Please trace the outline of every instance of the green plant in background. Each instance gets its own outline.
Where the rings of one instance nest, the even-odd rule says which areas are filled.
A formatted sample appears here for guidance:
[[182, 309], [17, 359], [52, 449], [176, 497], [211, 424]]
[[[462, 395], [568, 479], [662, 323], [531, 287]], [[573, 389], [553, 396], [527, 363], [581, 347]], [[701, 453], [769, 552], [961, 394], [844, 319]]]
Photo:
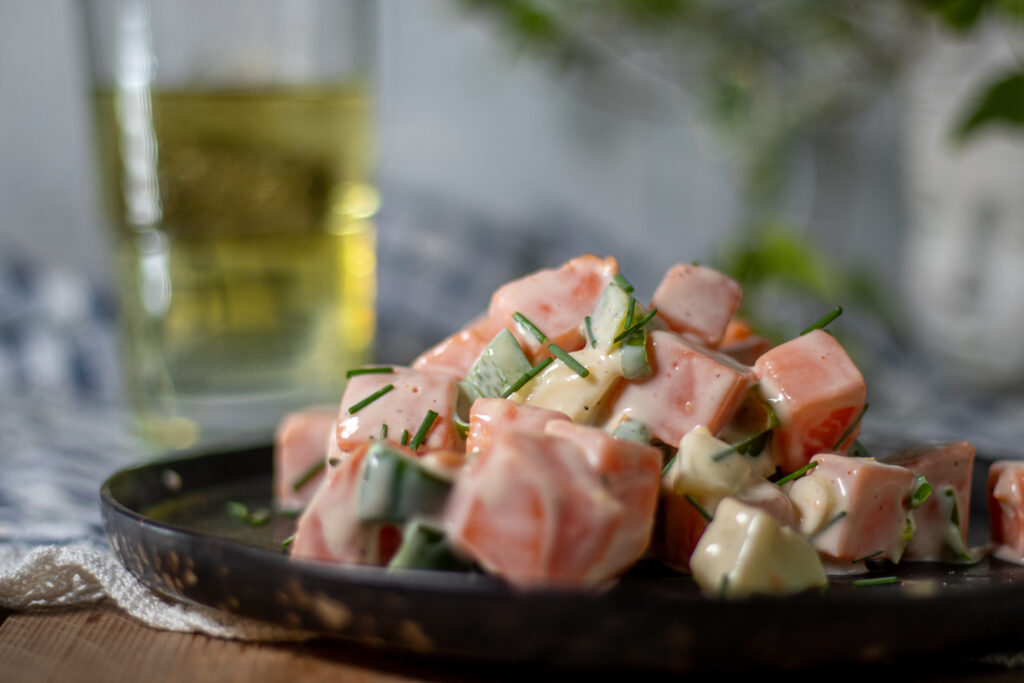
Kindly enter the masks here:
[[[816, 310], [839, 303], [866, 311], [897, 331], [891, 297], [885, 297], [868, 270], [822, 252], [806, 227], [785, 218], [781, 206], [789, 157], [819, 128], [833, 123], [871, 101], [914, 55], [919, 31], [935, 21], [957, 35], [971, 34], [988, 18], [1012, 29], [1024, 25], [1024, 0], [777, 0], [765, 3], [748, 0], [463, 0], [463, 6], [492, 17], [516, 46], [547, 58], [567, 70], [596, 73], [627, 61], [659, 80], [673, 85], [696, 105], [699, 117], [740, 160], [742, 171], [743, 214], [734, 239], [723, 245], [716, 264], [742, 283], [746, 291], [744, 312], [760, 327], [778, 337], [791, 336], [792, 330], [771, 329], [772, 321], [758, 316], [765, 301], [781, 291], [803, 297]], [[961, 123], [952, 134], [967, 142], [979, 129], [1006, 123], [1024, 131], [1024, 55], [1013, 70], [993, 74], [978, 85], [976, 97], [965, 103]]]

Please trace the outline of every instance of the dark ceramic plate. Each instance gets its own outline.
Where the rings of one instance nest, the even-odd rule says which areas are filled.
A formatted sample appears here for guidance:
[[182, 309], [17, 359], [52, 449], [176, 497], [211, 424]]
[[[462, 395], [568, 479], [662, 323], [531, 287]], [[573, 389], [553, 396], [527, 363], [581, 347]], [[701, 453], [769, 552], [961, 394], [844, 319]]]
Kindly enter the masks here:
[[[302, 627], [362, 643], [472, 659], [677, 670], [730, 666], [782, 669], [821, 664], [887, 662], [928, 654], [966, 653], [1015, 645], [1024, 628], [1024, 568], [990, 559], [973, 566], [907, 564], [878, 568], [878, 574], [899, 576], [899, 584], [855, 588], [849, 579], [835, 579], [827, 592], [781, 598], [717, 601], [701, 596], [692, 580], [643, 563], [604, 593], [557, 590], [520, 592], [484, 575], [347, 567], [289, 559], [281, 549], [282, 540], [291, 534], [296, 520], [276, 515], [260, 527], [243, 523], [228, 513], [229, 501], [243, 502], [251, 510], [270, 507], [272, 453], [269, 447], [189, 455], [122, 471], [108, 480], [100, 491], [106, 535], [124, 566], [152, 588], [167, 595], [278, 624]], [[983, 505], [972, 511], [972, 540], [985, 539], [987, 523]], [[974, 503], [982, 502], [986, 462], [978, 459]]]

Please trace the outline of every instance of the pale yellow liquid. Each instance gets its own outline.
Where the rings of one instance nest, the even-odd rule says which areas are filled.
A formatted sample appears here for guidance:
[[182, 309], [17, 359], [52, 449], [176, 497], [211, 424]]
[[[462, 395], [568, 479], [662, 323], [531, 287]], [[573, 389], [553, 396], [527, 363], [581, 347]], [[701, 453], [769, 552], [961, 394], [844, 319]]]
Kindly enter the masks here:
[[217, 436], [267, 434], [285, 411], [315, 403], [336, 403], [342, 393], [345, 369], [368, 362], [375, 328], [375, 233], [372, 219], [378, 200], [370, 181], [368, 104], [361, 88], [349, 87], [246, 92], [126, 92], [98, 94], [96, 103], [104, 192], [116, 228], [124, 365], [129, 395], [145, 438], [174, 447]]

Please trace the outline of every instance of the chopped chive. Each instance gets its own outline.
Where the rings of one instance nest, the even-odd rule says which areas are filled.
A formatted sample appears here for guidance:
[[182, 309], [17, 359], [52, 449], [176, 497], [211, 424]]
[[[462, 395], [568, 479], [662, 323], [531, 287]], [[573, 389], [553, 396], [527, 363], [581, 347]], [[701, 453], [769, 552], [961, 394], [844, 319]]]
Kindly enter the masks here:
[[295, 518], [301, 515], [302, 511], [303, 510], [291, 508], [293, 509], [285, 509], [279, 510], [278, 514], [282, 517], [287, 518]]
[[856, 564], [878, 556], [883, 554], [884, 550], [877, 550], [877, 551], [851, 561], [852, 564]]
[[678, 455], [678, 452], [672, 456], [666, 463], [662, 470], [661, 477], [665, 476], [671, 468], [675, 461]]
[[627, 327], [632, 325], [635, 312], [636, 298], [630, 297], [627, 307], [627, 311], [626, 315], [624, 319]]
[[772, 429], [768, 429], [757, 433], [743, 440], [729, 446], [713, 454], [710, 459], [714, 462], [720, 461], [734, 452], [743, 452], [743, 449], [748, 447], [767, 434]]
[[377, 391], [370, 395], [348, 408], [348, 413], [353, 414], [375, 401], [394, 389], [394, 385], [389, 383]]
[[692, 261], [692, 265], [696, 267], [700, 267], [700, 261], [696, 259], [695, 259]]
[[800, 332], [799, 336], [802, 336], [812, 331], [823, 328], [841, 315], [843, 311], [842, 306], [837, 306], [824, 315], [802, 331]]
[[341, 458], [328, 458], [327, 462], [331, 467], [335, 467], [341, 462]]
[[507, 398], [518, 390], [549, 365], [553, 362], [553, 358], [548, 357], [539, 362], [530, 370], [524, 374], [511, 385], [502, 393], [501, 398]]
[[689, 504], [708, 522], [712, 522], [712, 515], [690, 494], [685, 494], [684, 497]]
[[512, 317], [514, 321], [518, 323], [523, 328], [530, 332], [541, 344], [546, 343], [548, 339], [546, 335], [529, 320], [524, 315], [519, 312], [515, 312]]
[[271, 516], [269, 508], [265, 507], [261, 507], [251, 512], [248, 521], [252, 526], [259, 526], [268, 522]]
[[283, 540], [281, 546], [282, 544], [282, 549], [286, 550], [295, 540], [295, 534], [293, 534]]
[[871, 457], [870, 453], [864, 445], [859, 440], [855, 439], [853, 443], [846, 453], [850, 457], [855, 457], [864, 458]]
[[932, 486], [922, 474], [915, 477], [914, 488], [910, 497], [910, 508], [915, 509], [921, 506], [930, 495], [932, 491]]
[[410, 450], [416, 451], [425, 439], [429, 430], [433, 425], [439, 414], [433, 410], [428, 410], [426, 415], [409, 445]]
[[808, 539], [812, 541], [821, 535], [830, 528], [837, 523], [847, 515], [847, 511], [844, 510], [840, 512], [833, 518], [817, 531], [809, 536]]
[[657, 312], [658, 308], [652, 308], [651, 311], [635, 324], [627, 328], [613, 339], [613, 344], [621, 341], [636, 331], [642, 328], [654, 317]]
[[321, 460], [308, 469], [292, 483], [292, 490], [297, 492], [314, 478], [326, 465], [326, 460]]
[[593, 333], [590, 315], [584, 317], [585, 328], [590, 346], [593, 348], [596, 348], [597, 343]]
[[360, 375], [375, 374], [394, 374], [394, 368], [389, 366], [384, 366], [382, 367], [372, 367], [351, 369], [346, 372], [346, 377], [349, 378]]
[[407, 429], [403, 429], [401, 437], [401, 442], [400, 442], [402, 446], [407, 446], [409, 442], [410, 437], [410, 433]]
[[854, 420], [843, 432], [831, 450], [838, 450], [843, 442], [852, 434], [854, 430], [860, 423], [869, 406], [869, 405], [866, 401], [862, 408]]
[[818, 465], [819, 461], [811, 461], [804, 466], [788, 474], [776, 481], [776, 484], [780, 486], [791, 481], [801, 477]]
[[388, 432], [388, 426], [385, 422], [381, 426], [380, 435], [380, 439], [382, 440], [386, 439]]
[[239, 521], [244, 522], [248, 521], [249, 517], [249, 512], [247, 507], [245, 504], [238, 501], [228, 501], [226, 504], [226, 508], [229, 515]]
[[566, 352], [561, 347], [556, 344], [551, 344], [548, 348], [553, 355], [561, 360], [580, 377], [587, 377], [589, 374], [589, 370]]
[[871, 578], [863, 579], [854, 580], [851, 585], [855, 587], [866, 587], [891, 584], [899, 583], [898, 577], [894, 576], [888, 576], [884, 577]]
[[615, 284], [628, 294], [630, 294], [634, 291], [634, 287], [620, 274], [615, 274], [612, 278]]

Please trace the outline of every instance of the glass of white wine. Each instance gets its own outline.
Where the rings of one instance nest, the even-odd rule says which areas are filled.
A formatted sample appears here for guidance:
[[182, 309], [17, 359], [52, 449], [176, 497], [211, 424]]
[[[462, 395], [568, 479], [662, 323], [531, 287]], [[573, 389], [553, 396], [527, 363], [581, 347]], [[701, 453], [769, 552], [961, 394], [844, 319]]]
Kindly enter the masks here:
[[374, 216], [379, 202], [372, 180], [371, 117], [372, 4], [354, 0], [87, 0], [83, 6], [90, 56], [100, 181], [116, 251], [123, 366], [127, 395], [144, 439], [161, 446], [180, 447], [217, 440], [266, 438], [284, 411], [339, 400], [347, 368], [368, 362], [374, 338], [376, 277]]

